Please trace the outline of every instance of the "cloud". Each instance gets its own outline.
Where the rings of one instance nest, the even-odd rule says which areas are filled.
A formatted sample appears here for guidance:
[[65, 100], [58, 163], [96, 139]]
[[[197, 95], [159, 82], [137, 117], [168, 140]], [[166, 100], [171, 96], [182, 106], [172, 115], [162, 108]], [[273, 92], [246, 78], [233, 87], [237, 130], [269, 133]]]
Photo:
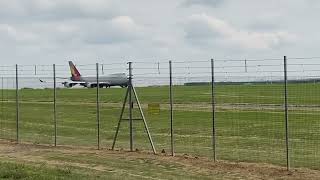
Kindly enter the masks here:
[[67, 0], [69, 1], [61, 0], [30, 0], [26, 1], [12, 0], [2, 0], [0, 3], [0, 20], [10, 20], [10, 22], [18, 21], [55, 20], [80, 19], [83, 18], [111, 18], [113, 15], [113, 11], [111, 7], [111, 1], [107, 0], [93, 0], [89, 1], [85, 0]]
[[227, 0], [185, 0], [182, 4], [182, 6], [187, 6], [187, 7], [195, 5], [207, 6], [216, 7], [220, 5], [225, 1]]
[[271, 49], [280, 45], [293, 42], [297, 40], [297, 36], [288, 32], [279, 30], [280, 31], [265, 32], [261, 32], [249, 31], [244, 29], [240, 29], [235, 27], [221, 19], [211, 16], [204, 14], [196, 14], [189, 17], [186, 23], [185, 28], [186, 34], [186, 38], [191, 41], [209, 45], [213, 43], [219, 44], [228, 47], [234, 47], [246, 49]]
[[26, 43], [31, 42], [37, 39], [37, 35], [33, 33], [29, 32], [25, 32], [20, 30], [15, 27], [8, 24], [0, 24], [0, 36], [2, 40], [6, 40], [7, 43]]
[[54, 0], [30, 0], [26, 1], [14, 0], [2, 0], [0, 3], [0, 22], [2, 42], [4, 38], [11, 42], [16, 41], [22, 42], [27, 42], [39, 45], [45, 43], [51, 46], [58, 46], [76, 43], [80, 46], [87, 44], [112, 44], [116, 43], [129, 42], [136, 39], [140, 36], [142, 27], [135, 22], [131, 16], [115, 14], [114, 5], [115, 1], [107, 0]]
[[248, 56], [254, 56], [265, 57], [298, 54], [296, 55], [312, 54], [316, 56], [318, 52], [316, 48], [320, 41], [319, 28], [316, 22], [319, 15], [319, 2], [315, 0], [302, 1], [298, 0], [282, 0], [259, 1], [245, 0], [241, 1], [219, 0], [185, 0], [171, 1], [167, 0], [159, 1], [142, 0], [138, 2], [130, 0], [117, 1], [113, 0], [0, 0], [0, 46], [3, 52], [0, 59], [11, 59], [3, 64], [14, 62], [36, 63], [59, 62], [64, 63], [65, 58], [75, 56], [84, 62], [95, 59], [115, 59], [127, 57], [133, 58], [166, 58], [171, 59], [182, 58], [205, 58], [212, 55], [223, 57], [226, 55], [235, 57]]
[[127, 16], [117, 16], [109, 21], [105, 21], [98, 23], [93, 21], [88, 24], [89, 29], [82, 29], [82, 34], [85, 42], [92, 44], [102, 44], [123, 43], [123, 42], [127, 43], [136, 39], [139, 37], [142, 31], [142, 27], [135, 23], [134, 21], [131, 17]]
[[1, 40], [0, 44], [15, 44], [20, 45], [27, 44], [41, 47], [42, 48], [47, 45], [51, 47], [68, 46], [79, 46], [77, 47], [88, 45], [108, 45], [120, 43], [129, 43], [142, 37], [144, 30], [144, 26], [138, 25], [130, 16], [117, 16], [111, 19], [102, 20], [98, 19], [88, 19], [80, 21], [66, 21], [68, 22], [60, 21], [61, 22], [54, 21], [33, 23], [32, 25], [26, 24], [0, 24], [0, 36]]

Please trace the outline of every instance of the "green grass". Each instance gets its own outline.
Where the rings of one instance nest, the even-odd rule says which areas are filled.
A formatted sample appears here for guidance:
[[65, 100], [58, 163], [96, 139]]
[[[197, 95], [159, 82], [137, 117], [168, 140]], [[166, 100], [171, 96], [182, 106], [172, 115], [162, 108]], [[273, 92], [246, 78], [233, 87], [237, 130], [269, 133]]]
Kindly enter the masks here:
[[[216, 87], [216, 96], [218, 102], [229, 103], [256, 103], [258, 99], [260, 104], [283, 104], [284, 85], [280, 84], [257, 84], [255, 85], [220, 85]], [[289, 84], [289, 102], [293, 105], [311, 105], [320, 104], [320, 94], [319, 92], [320, 84], [307, 83], [309, 84]], [[211, 86], [174, 86], [174, 99], [175, 103], [209, 103], [210, 101]], [[58, 98], [59, 102], [95, 102], [95, 89], [58, 89]], [[140, 87], [136, 88], [139, 95], [140, 100], [145, 103], [155, 102], [162, 103], [169, 103], [169, 98], [168, 96], [169, 86], [162, 86], [160, 87]], [[21, 100], [27, 101], [48, 102], [52, 101], [52, 95], [53, 91], [48, 89], [45, 90], [41, 89], [24, 89], [20, 91]], [[112, 88], [105, 90], [106, 89], [101, 90], [101, 98], [103, 102], [121, 102], [125, 93], [125, 89]], [[11, 100], [15, 100], [15, 91], [9, 90], [4, 92], [5, 98]]]
[[[280, 165], [286, 165], [285, 142], [285, 131], [284, 114], [282, 106], [283, 102], [283, 85], [279, 84], [267, 85], [260, 84], [256, 85], [221, 85], [216, 88], [217, 111], [216, 116], [217, 144], [217, 155], [218, 159], [237, 161], [269, 163]], [[320, 132], [319, 109], [315, 108], [320, 105], [320, 84], [308, 84], [289, 84], [289, 97], [290, 109], [289, 116], [290, 158], [293, 167], [305, 167], [318, 169], [320, 164]], [[177, 153], [184, 153], [199, 156], [212, 157], [212, 115], [210, 111], [211, 93], [209, 86], [174, 86], [174, 103], [186, 106], [182, 108], [177, 108], [174, 112], [174, 127], [175, 149]], [[97, 143], [95, 93], [95, 89], [58, 89], [57, 119], [58, 129], [58, 145], [78, 145], [95, 147]], [[54, 139], [52, 100], [52, 90], [34, 90], [24, 89], [20, 92], [20, 127], [19, 132], [20, 140], [26, 142], [52, 144]], [[137, 91], [142, 104], [155, 103], [161, 103], [161, 114], [150, 114], [144, 109], [149, 127], [157, 149], [160, 152], [163, 148], [166, 152], [170, 152], [170, 133], [169, 112], [166, 104], [169, 102], [167, 86], [161, 87], [138, 87]], [[103, 147], [110, 148], [120, 113], [120, 109], [125, 89], [110, 88], [112, 89], [101, 89], [101, 142]], [[8, 139], [15, 139], [15, 114], [14, 91], [6, 89], [4, 99], [8, 101], [2, 103], [3, 107], [0, 124], [1, 128], [1, 137]], [[142, 149], [150, 149], [141, 121], [134, 121], [134, 128], [135, 148]], [[128, 122], [123, 121], [116, 147], [125, 149], [129, 148]], [[263, 109], [258, 107], [262, 105], [270, 105], [274, 109]], [[136, 109], [134, 115], [138, 115]], [[303, 106], [302, 108], [293, 106]]]
[[88, 178], [94, 179], [100, 177], [98, 176], [94, 177], [96, 176], [93, 174], [87, 174], [83, 172], [79, 169], [69, 166], [52, 167], [48, 166], [45, 164], [37, 164], [33, 165], [23, 163], [9, 162], [0, 162], [0, 179], [30, 179], [34, 180], [53, 179], [90, 179]]

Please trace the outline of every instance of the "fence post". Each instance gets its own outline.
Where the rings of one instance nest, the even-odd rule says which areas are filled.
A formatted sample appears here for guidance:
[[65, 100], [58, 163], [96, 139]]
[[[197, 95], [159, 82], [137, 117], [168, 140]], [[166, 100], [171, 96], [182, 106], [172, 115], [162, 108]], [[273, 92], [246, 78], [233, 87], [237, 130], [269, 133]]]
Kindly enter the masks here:
[[1, 77], [1, 137], [3, 137], [4, 133], [3, 135], [4, 126], [3, 128], [4, 116], [4, 79], [5, 78]]
[[133, 121], [132, 116], [133, 118], [132, 112], [132, 108], [133, 104], [132, 99], [132, 88], [133, 90], [132, 85], [132, 62], [128, 62], [129, 69], [127, 70], [129, 70], [129, 74], [128, 89], [128, 93], [129, 97], [128, 101], [129, 109], [129, 123], [130, 139], [130, 151], [133, 151]]
[[284, 82], [285, 90], [284, 88], [285, 104], [285, 127], [286, 149], [286, 157], [287, 169], [289, 172], [290, 168], [289, 149], [289, 130], [288, 113], [288, 84], [287, 67], [287, 58], [288, 57], [284, 56]]
[[15, 76], [16, 80], [16, 140], [18, 144], [19, 142], [19, 90], [18, 75], [18, 66], [16, 63], [16, 78]]
[[212, 111], [212, 140], [213, 152], [213, 156], [215, 163], [217, 159], [216, 156], [216, 132], [215, 115], [215, 85], [214, 64], [214, 59], [211, 59], [211, 89]]
[[97, 118], [96, 116], [97, 120], [97, 145], [99, 151], [100, 148], [100, 110], [99, 91], [100, 86], [99, 81], [99, 63], [96, 63], [96, 79], [97, 83], [96, 90], [96, 102]]
[[54, 87], [53, 92], [54, 90], [53, 94], [54, 98], [53, 96], [54, 103], [53, 108], [54, 113], [53, 111], [54, 115], [53, 113], [54, 121], [54, 145], [56, 148], [57, 144], [57, 126], [56, 111], [56, 67], [54, 63], [53, 65], [53, 83], [54, 81], [53, 86], [54, 86], [53, 89]]
[[173, 121], [173, 95], [172, 74], [172, 61], [169, 61], [169, 78], [170, 84], [169, 88], [170, 102], [170, 127], [171, 143], [171, 155], [174, 156], [174, 138]]
[[104, 75], [104, 64], [101, 64], [101, 74]]

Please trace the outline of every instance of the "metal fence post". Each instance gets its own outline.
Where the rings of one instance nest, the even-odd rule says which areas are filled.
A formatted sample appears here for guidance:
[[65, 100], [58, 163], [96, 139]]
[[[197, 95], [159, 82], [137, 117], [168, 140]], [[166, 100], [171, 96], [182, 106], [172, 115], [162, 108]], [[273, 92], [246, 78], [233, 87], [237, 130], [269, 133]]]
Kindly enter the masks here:
[[96, 63], [96, 78], [97, 82], [95, 83], [97, 83], [96, 90], [96, 102], [97, 118], [96, 116], [97, 120], [97, 146], [99, 151], [100, 147], [100, 110], [99, 91], [100, 86], [99, 81], [99, 63]]
[[53, 64], [53, 113], [54, 129], [54, 146], [57, 146], [57, 87], [56, 70], [56, 66], [57, 65]]
[[4, 79], [5, 78], [1, 77], [1, 138], [3, 135], [4, 126], [3, 128], [4, 124], [3, 126], [4, 118]]
[[19, 142], [19, 89], [18, 74], [18, 66], [16, 63], [16, 140], [18, 144]]
[[132, 108], [133, 104], [132, 99], [132, 88], [133, 90], [132, 85], [132, 62], [128, 62], [129, 68], [129, 76], [128, 89], [129, 101], [128, 99], [129, 109], [129, 122], [130, 138], [130, 151], [133, 151], [133, 121], [132, 116], [133, 118], [132, 112]]
[[288, 84], [287, 67], [287, 58], [288, 57], [284, 56], [284, 92], [285, 100], [284, 104], [285, 108], [285, 127], [286, 149], [286, 157], [287, 169], [289, 172], [290, 168], [289, 149], [289, 130], [288, 113]]
[[214, 67], [214, 59], [211, 59], [211, 89], [212, 111], [212, 140], [213, 152], [213, 156], [215, 162], [216, 160], [216, 132], [215, 115], [215, 84]]
[[174, 156], [174, 136], [173, 132], [174, 134], [173, 127], [173, 95], [172, 78], [172, 61], [169, 61], [169, 78], [170, 84], [169, 88], [170, 104], [170, 127], [171, 143], [171, 155]]

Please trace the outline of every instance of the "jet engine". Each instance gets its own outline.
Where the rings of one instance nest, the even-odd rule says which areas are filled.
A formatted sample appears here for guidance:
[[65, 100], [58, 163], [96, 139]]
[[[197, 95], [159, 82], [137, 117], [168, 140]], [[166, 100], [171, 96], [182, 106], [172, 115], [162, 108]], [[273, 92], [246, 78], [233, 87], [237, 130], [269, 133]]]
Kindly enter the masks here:
[[72, 86], [77, 85], [75, 83], [63, 82], [62, 85], [63, 83], [64, 87], [69, 88], [74, 87]]

